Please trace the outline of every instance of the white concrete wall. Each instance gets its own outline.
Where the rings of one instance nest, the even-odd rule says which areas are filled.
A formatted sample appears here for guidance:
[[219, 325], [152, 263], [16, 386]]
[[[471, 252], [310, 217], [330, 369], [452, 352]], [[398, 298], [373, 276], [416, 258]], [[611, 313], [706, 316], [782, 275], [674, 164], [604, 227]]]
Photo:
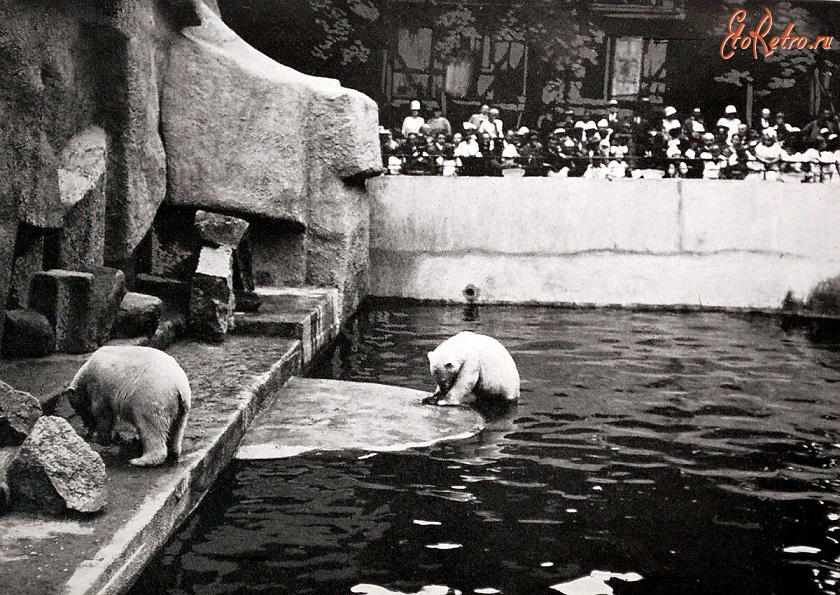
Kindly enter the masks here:
[[479, 288], [481, 302], [511, 302], [776, 308], [789, 289], [802, 298], [821, 280], [840, 274], [840, 193], [835, 186], [752, 181], [600, 180], [544, 178], [461, 178], [385, 176], [367, 182], [373, 200], [371, 219], [371, 295], [463, 302], [462, 291], [469, 283]]

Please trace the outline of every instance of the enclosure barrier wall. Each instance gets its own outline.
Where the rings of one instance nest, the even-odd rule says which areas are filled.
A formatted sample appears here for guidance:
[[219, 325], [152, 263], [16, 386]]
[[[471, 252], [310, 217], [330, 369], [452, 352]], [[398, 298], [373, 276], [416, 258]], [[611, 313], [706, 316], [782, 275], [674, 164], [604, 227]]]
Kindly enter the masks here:
[[367, 181], [371, 198], [371, 291], [372, 295], [463, 302], [466, 288], [474, 288], [480, 302], [618, 305], [677, 305], [738, 308], [778, 308], [788, 290], [803, 299], [819, 281], [840, 274], [840, 190], [839, 186], [753, 181], [679, 180], [617, 180], [541, 178], [452, 178], [385, 176]]

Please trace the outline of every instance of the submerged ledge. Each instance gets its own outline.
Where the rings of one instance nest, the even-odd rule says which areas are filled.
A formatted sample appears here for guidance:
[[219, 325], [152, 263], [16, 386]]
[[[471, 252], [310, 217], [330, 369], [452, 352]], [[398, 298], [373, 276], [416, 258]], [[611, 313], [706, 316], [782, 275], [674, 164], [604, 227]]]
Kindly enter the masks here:
[[371, 452], [397, 451], [426, 446], [445, 440], [465, 439], [475, 435], [483, 428], [483, 418], [472, 409], [423, 405], [421, 401], [428, 393], [421, 391], [379, 384], [319, 379], [293, 378], [277, 392], [272, 401], [251, 425], [236, 454], [237, 459], [273, 459], [284, 458], [311, 451], [361, 450]]

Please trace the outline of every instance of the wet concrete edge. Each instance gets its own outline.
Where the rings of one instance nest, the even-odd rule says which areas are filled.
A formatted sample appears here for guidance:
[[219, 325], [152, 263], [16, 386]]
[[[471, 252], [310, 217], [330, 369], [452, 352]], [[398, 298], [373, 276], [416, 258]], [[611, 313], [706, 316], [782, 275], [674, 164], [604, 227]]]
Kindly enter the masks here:
[[240, 440], [266, 398], [284, 385], [288, 378], [301, 372], [303, 351], [300, 341], [296, 341], [291, 349], [266, 372], [257, 377], [251, 385], [242, 391], [242, 405], [226, 428], [175, 481], [159, 490], [155, 495], [145, 500], [131, 520], [117, 531], [109, 544], [99, 550], [95, 558], [82, 564], [65, 585], [64, 592], [72, 594], [101, 593], [105, 594], [125, 592], [180, 525], [192, 514], [224, 467], [232, 460]]

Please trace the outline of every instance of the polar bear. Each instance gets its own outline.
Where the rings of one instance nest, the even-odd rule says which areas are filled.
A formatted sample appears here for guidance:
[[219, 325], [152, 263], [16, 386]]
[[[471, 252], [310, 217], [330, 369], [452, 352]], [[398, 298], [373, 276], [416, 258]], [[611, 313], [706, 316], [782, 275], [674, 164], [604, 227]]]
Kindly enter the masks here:
[[504, 403], [511, 403], [519, 400], [520, 390], [520, 378], [515, 362], [504, 346], [495, 339], [485, 335], [464, 331], [446, 340], [433, 351], [428, 353], [431, 374], [435, 377], [438, 386], [435, 393], [423, 400], [424, 404], [455, 405], [469, 404], [475, 401], [500, 400]]
[[164, 463], [169, 453], [176, 461], [181, 453], [183, 437], [191, 404], [191, 391], [186, 374], [173, 357], [157, 349], [139, 346], [104, 346], [95, 351], [78, 371], [67, 389], [69, 401], [87, 427], [91, 438], [105, 444], [113, 440], [117, 422], [123, 421], [135, 425], [143, 447], [143, 455], [130, 461], [133, 466], [156, 466]]

